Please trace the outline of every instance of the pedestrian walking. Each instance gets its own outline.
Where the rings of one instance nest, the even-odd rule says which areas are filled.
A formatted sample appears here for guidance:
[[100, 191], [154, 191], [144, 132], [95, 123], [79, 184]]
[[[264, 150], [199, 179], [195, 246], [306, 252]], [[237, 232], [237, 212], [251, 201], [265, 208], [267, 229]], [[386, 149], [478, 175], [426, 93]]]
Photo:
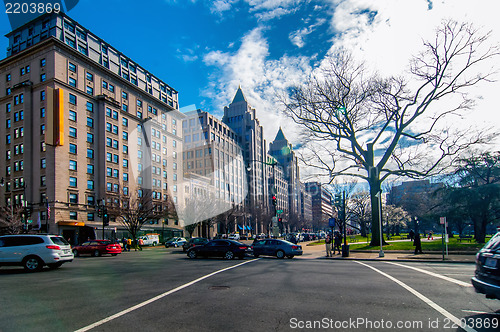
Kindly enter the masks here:
[[431, 231], [429, 231], [428, 238], [428, 240], [433, 240], [433, 232]]
[[415, 233], [415, 237], [413, 245], [415, 246], [415, 249], [414, 254], [423, 254], [421, 243], [420, 235], [418, 231], [416, 232]]
[[142, 252], [142, 247], [144, 244], [144, 242], [142, 238], [139, 238], [138, 243], [140, 252], [141, 250]]
[[411, 229], [409, 233], [409, 237], [411, 241], [412, 242], [413, 242], [415, 235], [414, 231], [412, 230]]
[[132, 240], [133, 239], [129, 238], [127, 240], [127, 251], [131, 252], [130, 251], [130, 249], [132, 245]]
[[334, 246], [333, 251], [335, 255], [335, 251], [338, 250], [338, 253], [341, 254], [341, 250], [342, 236], [340, 233], [340, 232], [337, 231], [335, 234], [334, 241]]
[[122, 239], [123, 249], [123, 251], [127, 251], [127, 240], [124, 236]]
[[328, 234], [325, 239], [326, 254], [326, 258], [327, 257], [333, 256], [331, 255], [332, 247], [332, 239], [331, 234]]

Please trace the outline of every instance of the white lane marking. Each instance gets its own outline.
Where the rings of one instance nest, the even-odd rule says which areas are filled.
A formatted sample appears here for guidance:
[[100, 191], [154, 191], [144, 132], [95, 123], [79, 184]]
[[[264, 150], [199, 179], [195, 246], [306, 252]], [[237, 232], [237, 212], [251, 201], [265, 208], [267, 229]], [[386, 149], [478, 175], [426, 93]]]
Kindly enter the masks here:
[[115, 319], [131, 312], [154, 302], [164, 297], [174, 293], [188, 287], [193, 285], [203, 280], [220, 273], [243, 265], [260, 259], [253, 259], [239, 264], [222, 269], [201, 277], [197, 279], [175, 288], [152, 298], [129, 308], [110, 316], [84, 327], [77, 330], [74, 332], [84, 332], [94, 328]]
[[[458, 326], [462, 326], [460, 319], [453, 315], [425, 296], [412, 288], [401, 281], [382, 271], [376, 268], [366, 264], [359, 261], [354, 261], [357, 263], [365, 266], [371, 269], [388, 278], [407, 290], [413, 294], [427, 304], [447, 318]], [[461, 327], [466, 331], [471, 332], [475, 332], [477, 331], [467, 326]]]
[[466, 310], [464, 309], [461, 311], [465, 312], [479, 314], [483, 314], [496, 315], [500, 315], [500, 313], [492, 312], [488, 312], [472, 310]]
[[392, 262], [386, 262], [384, 263], [395, 265], [406, 268], [415, 270], [435, 277], [440, 278], [447, 281], [452, 282], [464, 287], [472, 287], [472, 284], [468, 283], [452, 278], [432, 272], [422, 269], [398, 263]]

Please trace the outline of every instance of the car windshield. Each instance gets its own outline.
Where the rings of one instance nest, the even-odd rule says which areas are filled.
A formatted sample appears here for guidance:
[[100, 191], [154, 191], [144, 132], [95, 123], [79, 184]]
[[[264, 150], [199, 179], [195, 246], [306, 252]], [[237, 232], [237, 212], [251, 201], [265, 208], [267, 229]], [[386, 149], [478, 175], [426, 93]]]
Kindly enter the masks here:
[[487, 249], [492, 251], [496, 251], [500, 249], [500, 232], [499, 232], [489, 240], [484, 247], [484, 249]]

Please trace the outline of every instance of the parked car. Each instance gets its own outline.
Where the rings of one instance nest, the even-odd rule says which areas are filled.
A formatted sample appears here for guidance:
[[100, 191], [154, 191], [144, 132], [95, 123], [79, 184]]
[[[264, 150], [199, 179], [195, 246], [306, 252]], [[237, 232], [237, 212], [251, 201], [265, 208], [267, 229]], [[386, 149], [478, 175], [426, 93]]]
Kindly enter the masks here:
[[199, 245], [203, 245], [209, 242], [210, 241], [206, 238], [196, 237], [198, 238], [192, 238], [182, 245], [183, 249], [183, 252], [185, 252], [190, 248]]
[[141, 236], [138, 238], [143, 240], [143, 245], [146, 246], [155, 246], [159, 244], [160, 243], [159, 236], [158, 234], [147, 234], [143, 236]]
[[187, 250], [187, 257], [194, 259], [200, 256], [205, 257], [222, 257], [226, 259], [232, 259], [236, 257], [243, 259], [246, 255], [251, 253], [251, 247], [247, 245], [237, 241], [226, 239], [220, 239], [216, 240], [213, 240], [203, 245], [193, 247]]
[[181, 246], [188, 241], [185, 238], [181, 237], [173, 237], [165, 242], [165, 246], [166, 248], [173, 247], [177, 247]]
[[256, 240], [252, 246], [254, 256], [257, 258], [261, 255], [274, 256], [278, 258], [284, 258], [285, 256], [291, 259], [295, 256], [302, 255], [303, 251], [301, 246], [284, 240], [272, 239]]
[[50, 268], [58, 268], [64, 263], [72, 261], [74, 257], [70, 245], [63, 237], [55, 235], [27, 235], [12, 235], [0, 236], [0, 266], [5, 265], [16, 265], [23, 266], [26, 270], [31, 272], [36, 271], [40, 271], [45, 264]]
[[478, 253], [476, 256], [476, 268], [475, 275], [471, 280], [476, 292], [485, 294], [487, 298], [493, 298], [500, 299], [500, 232], [497, 232], [484, 246]]
[[240, 240], [240, 234], [236, 233], [237, 234], [232, 234], [228, 235], [228, 239], [235, 240]]
[[92, 240], [83, 243], [73, 248], [73, 252], [74, 256], [86, 255], [87, 254], [91, 255], [95, 257], [98, 257], [105, 254], [110, 254], [113, 256], [115, 256], [122, 252], [121, 244], [115, 243], [109, 240]]

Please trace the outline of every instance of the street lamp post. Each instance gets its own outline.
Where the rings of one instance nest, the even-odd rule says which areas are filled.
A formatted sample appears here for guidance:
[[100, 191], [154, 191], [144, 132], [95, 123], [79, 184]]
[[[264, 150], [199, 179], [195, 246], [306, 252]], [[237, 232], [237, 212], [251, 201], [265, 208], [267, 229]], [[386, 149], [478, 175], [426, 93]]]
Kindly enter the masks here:
[[379, 205], [379, 225], [380, 243], [380, 248], [379, 257], [384, 257], [383, 246], [383, 239], [382, 224], [381, 211], [382, 207], [381, 196], [381, 191], [379, 191], [376, 195], [377, 199], [378, 197]]

